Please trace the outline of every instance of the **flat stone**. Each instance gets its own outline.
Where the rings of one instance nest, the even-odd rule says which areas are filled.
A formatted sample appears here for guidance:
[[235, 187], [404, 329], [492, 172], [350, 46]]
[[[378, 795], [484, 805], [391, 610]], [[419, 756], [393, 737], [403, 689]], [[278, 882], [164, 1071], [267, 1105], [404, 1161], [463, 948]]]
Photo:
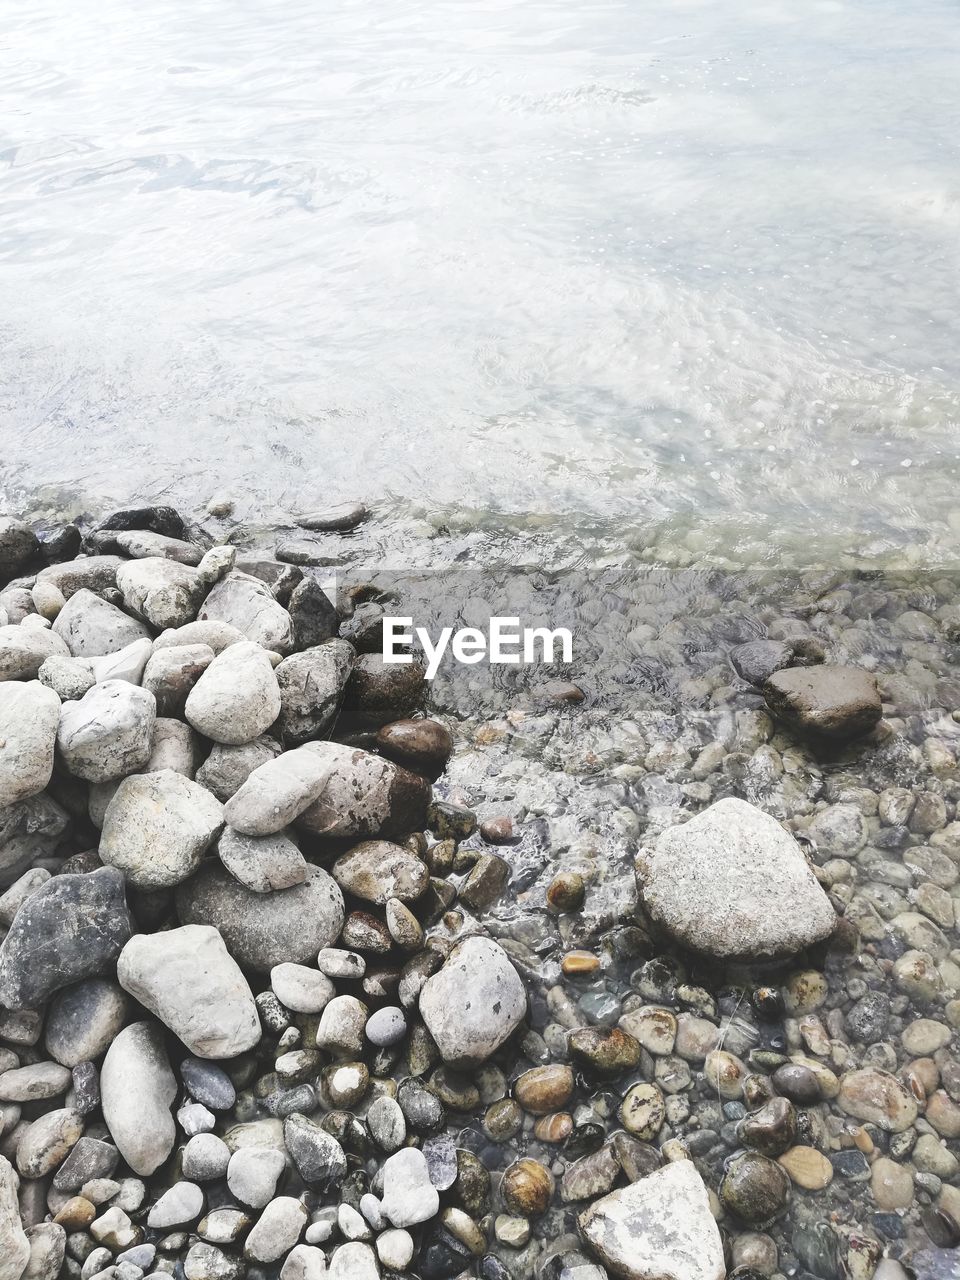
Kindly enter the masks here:
[[95, 680], [98, 684], [110, 680], [123, 681], [136, 686], [140, 685], [148, 661], [152, 652], [152, 642], [147, 636], [133, 641], [117, 652], [88, 659], [91, 665]]
[[253, 1208], [263, 1208], [273, 1197], [278, 1181], [285, 1168], [285, 1160], [282, 1151], [269, 1147], [254, 1146], [241, 1148], [231, 1155], [227, 1172], [227, 1184], [232, 1194], [243, 1203]]
[[124, 1023], [128, 1009], [128, 1000], [118, 985], [108, 979], [90, 978], [57, 993], [51, 1002], [45, 1026], [45, 1044], [52, 1057], [66, 1068], [72, 1068], [84, 1062], [94, 1061], [104, 1053]]
[[245, 1256], [252, 1261], [262, 1263], [272, 1263], [285, 1256], [297, 1243], [308, 1221], [309, 1216], [306, 1207], [298, 1200], [288, 1195], [272, 1200], [264, 1209], [259, 1219], [248, 1235], [244, 1249]]
[[737, 646], [730, 651], [730, 659], [737, 673], [750, 684], [760, 686], [776, 672], [790, 665], [793, 660], [793, 650], [791, 646], [782, 642], [763, 639], [758, 639]]
[[49, 881], [20, 908], [0, 949], [0, 1002], [10, 1009], [35, 1009], [56, 991], [82, 979], [99, 975], [114, 961], [131, 935], [131, 922], [124, 895], [123, 877], [114, 868], [104, 868], [87, 874], [60, 875]]
[[122, 778], [143, 768], [150, 757], [157, 704], [152, 694], [123, 680], [109, 680], [93, 686], [80, 701], [67, 703], [62, 706], [57, 742], [65, 767], [76, 777], [92, 783], [103, 783]]
[[140, 529], [118, 532], [115, 539], [116, 543], [124, 553], [132, 558], [140, 558], [160, 556], [194, 567], [199, 565], [204, 553], [202, 548], [181, 538], [167, 536], [161, 533]]
[[60, 700], [57, 694], [37, 681], [21, 682], [0, 682], [0, 808], [4, 808], [42, 792], [49, 783], [53, 769], [55, 744], [60, 715]]
[[296, 844], [282, 833], [260, 837], [245, 835], [227, 826], [220, 838], [217, 849], [221, 861], [230, 874], [241, 884], [254, 893], [268, 893], [305, 883], [308, 878], [309, 866]]
[[243, 632], [227, 623], [213, 620], [189, 622], [179, 627], [166, 629], [155, 639], [153, 647], [156, 652], [164, 648], [197, 645], [205, 645], [212, 649], [214, 654], [218, 654], [231, 645], [246, 639]]
[[455, 947], [441, 969], [426, 981], [420, 994], [419, 1005], [420, 1013], [445, 1062], [452, 1066], [467, 1068], [479, 1066], [503, 1044], [522, 1022], [527, 1012], [527, 998], [523, 982], [503, 949], [489, 938], [471, 937]]
[[140, 1022], [124, 1027], [107, 1052], [101, 1072], [101, 1090], [104, 1121], [124, 1160], [137, 1175], [147, 1176], [155, 1172], [172, 1151], [177, 1130], [170, 1110], [179, 1090], [167, 1058], [161, 1031], [155, 1023]]
[[435, 720], [423, 718], [394, 721], [382, 726], [375, 735], [379, 752], [407, 769], [433, 780], [442, 773], [453, 750], [453, 738], [446, 726]]
[[726, 797], [683, 824], [666, 829], [651, 847], [642, 849], [636, 860], [637, 886], [650, 917], [689, 949], [723, 959], [760, 959], [790, 955], [828, 937], [836, 925], [836, 914], [794, 838], [773, 818], [745, 801]]
[[251, 772], [226, 805], [226, 820], [229, 826], [244, 834], [258, 836], [273, 834], [287, 827], [312, 804], [322, 791], [339, 754], [348, 749], [325, 743], [310, 743], [266, 761]]
[[0, 1072], [0, 1102], [25, 1102], [62, 1096], [71, 1084], [71, 1072], [56, 1062], [38, 1062]]
[[88, 589], [95, 592], [101, 592], [116, 585], [117, 569], [126, 562], [122, 557], [113, 554], [89, 556], [49, 566], [38, 572], [37, 581], [47, 583], [57, 588], [68, 599], [79, 590]]
[[63, 640], [74, 657], [91, 658], [119, 652], [135, 641], [143, 639], [151, 640], [151, 633], [145, 625], [93, 592], [85, 589], [76, 592], [62, 608], [53, 624], [53, 632]]
[[299, 1013], [320, 1013], [336, 994], [336, 989], [332, 981], [318, 970], [300, 964], [282, 963], [272, 968], [270, 976], [272, 989], [277, 997], [286, 1008]]
[[297, 524], [304, 529], [316, 532], [347, 532], [352, 530], [369, 517], [369, 510], [361, 503], [344, 502], [330, 505], [322, 510], [305, 514], [297, 519]]
[[279, 684], [281, 701], [279, 728], [285, 745], [295, 747], [314, 739], [325, 737], [332, 728], [338, 714], [355, 656], [353, 647], [343, 639], [331, 639], [320, 645], [309, 648], [285, 658], [276, 668], [276, 678]]
[[260, 645], [246, 641], [232, 645], [213, 659], [187, 697], [184, 717], [200, 733], [216, 742], [237, 747], [258, 739], [274, 722], [281, 711], [281, 694], [277, 676], [268, 656]]
[[153, 773], [127, 777], [120, 784], [106, 811], [99, 850], [101, 861], [121, 870], [130, 884], [142, 889], [168, 888], [181, 883], [197, 869], [204, 854], [223, 829], [223, 806], [205, 788], [170, 769]]
[[253, 1048], [262, 1036], [255, 1000], [245, 977], [215, 928], [202, 925], [188, 925], [150, 935], [136, 934], [126, 945], [118, 960], [117, 972], [120, 985], [171, 1030], [191, 1052], [203, 1058], [232, 1058]]
[[117, 1193], [118, 1185], [110, 1180], [119, 1162], [120, 1154], [114, 1144], [86, 1136], [79, 1139], [55, 1174], [53, 1185], [58, 1192], [75, 1192], [83, 1188], [85, 1196], [97, 1203], [101, 1202], [91, 1188], [97, 1182], [107, 1182], [110, 1188], [106, 1196], [107, 1200]]
[[47, 1112], [21, 1130], [16, 1151], [16, 1166], [21, 1177], [29, 1179], [43, 1178], [53, 1173], [63, 1162], [83, 1134], [83, 1117], [76, 1111], [70, 1108], [62, 1108]]
[[194, 1058], [184, 1058], [180, 1065], [180, 1074], [186, 1089], [192, 1097], [213, 1111], [226, 1111], [233, 1107], [236, 1100], [236, 1090], [227, 1072], [222, 1068], [209, 1061], [205, 1061]]
[[780, 719], [801, 732], [842, 739], [855, 737], [872, 729], [882, 716], [881, 700], [875, 676], [859, 667], [822, 665], [811, 667], [793, 667], [773, 673], [764, 685], [764, 694], [768, 707]]
[[430, 875], [427, 865], [409, 850], [387, 841], [376, 840], [362, 842], [337, 858], [332, 867], [332, 875], [343, 891], [363, 900], [383, 906], [391, 897], [409, 903], [420, 897], [428, 887]]
[[188, 1225], [196, 1221], [203, 1212], [204, 1198], [202, 1189], [194, 1182], [182, 1181], [175, 1184], [162, 1194], [149, 1211], [147, 1218], [147, 1226], [155, 1230], [168, 1230], [175, 1227]]
[[335, 743], [313, 744], [325, 748], [330, 767], [318, 796], [297, 818], [298, 825], [309, 832], [327, 838], [361, 839], [378, 836], [386, 839], [424, 829], [431, 790], [426, 780], [379, 756]]
[[707, 1189], [691, 1160], [679, 1160], [595, 1202], [578, 1218], [579, 1231], [596, 1256], [612, 1274], [630, 1280], [724, 1280], [726, 1273], [720, 1234], [711, 1211]]
[[341, 890], [321, 867], [310, 866], [308, 878], [302, 885], [268, 894], [254, 893], [241, 885], [218, 863], [208, 861], [194, 877], [178, 888], [176, 909], [183, 924], [209, 924], [218, 929], [229, 951], [241, 964], [264, 972], [283, 962], [303, 963], [337, 940], [344, 923], [344, 908]]

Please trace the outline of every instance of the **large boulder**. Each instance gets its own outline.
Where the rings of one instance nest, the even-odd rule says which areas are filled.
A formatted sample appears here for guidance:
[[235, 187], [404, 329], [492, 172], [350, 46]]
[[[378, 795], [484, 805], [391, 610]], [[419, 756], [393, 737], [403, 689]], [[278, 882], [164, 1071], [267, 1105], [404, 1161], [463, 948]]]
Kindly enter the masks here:
[[245, 641], [229, 646], [213, 659], [185, 700], [185, 718], [196, 730], [216, 742], [229, 745], [243, 745], [257, 739], [274, 723], [281, 710], [281, 693], [277, 676], [265, 650], [258, 644]]
[[420, 994], [419, 1007], [421, 1016], [446, 1063], [461, 1070], [479, 1066], [501, 1046], [523, 1021], [527, 1011], [527, 998], [523, 982], [503, 949], [492, 939], [477, 936], [468, 938], [456, 946], [440, 970], [426, 981]]
[[55, 692], [36, 681], [0, 683], [0, 810], [39, 793], [49, 784], [53, 769], [56, 737], [60, 714], [60, 699]]
[[294, 887], [266, 894], [252, 891], [242, 885], [218, 862], [207, 862], [192, 879], [179, 887], [176, 908], [183, 924], [210, 924], [219, 931], [231, 953], [242, 965], [261, 971], [268, 971], [281, 962], [301, 963], [314, 960], [318, 951], [336, 942], [344, 923], [344, 905], [341, 891], [326, 871], [311, 865], [307, 881]]
[[881, 719], [882, 707], [876, 677], [859, 667], [822, 665], [811, 667], [791, 667], [773, 673], [763, 686], [765, 699], [772, 713], [791, 727], [801, 732], [836, 739], [851, 738], [869, 731]]
[[91, 783], [110, 782], [141, 770], [150, 758], [157, 703], [151, 693], [124, 680], [108, 680], [92, 687], [79, 701], [65, 703], [61, 711], [57, 742], [64, 763], [71, 774]]
[[636, 860], [637, 887], [649, 916], [686, 948], [721, 959], [753, 960], [789, 956], [827, 937], [836, 925], [836, 914], [795, 839], [774, 819], [746, 801], [726, 797], [687, 822], [662, 832], [651, 847], [642, 849]]
[[178, 1086], [165, 1051], [162, 1032], [157, 1024], [145, 1021], [129, 1025], [120, 1032], [108, 1050], [101, 1071], [101, 1092], [103, 1117], [112, 1138], [124, 1159], [134, 1173], [142, 1177], [152, 1174], [170, 1156], [176, 1137], [176, 1127], [170, 1109], [177, 1096]]
[[50, 879], [20, 907], [0, 949], [0, 1003], [10, 1009], [35, 1009], [57, 990], [85, 978], [96, 976], [108, 969], [132, 934], [131, 922], [125, 899], [123, 876], [114, 868], [106, 867], [84, 874], [63, 874]]
[[103, 863], [120, 868], [131, 884], [142, 889], [167, 888], [180, 883], [195, 871], [205, 853], [224, 827], [223, 807], [206, 789], [179, 773], [167, 769], [152, 773], [134, 775], [123, 779], [106, 808], [99, 851]]
[[629, 1280], [723, 1280], [726, 1273], [721, 1236], [711, 1210], [706, 1187], [692, 1160], [678, 1160], [595, 1201], [578, 1219], [579, 1231], [590, 1248], [611, 1274]]
[[117, 974], [120, 985], [174, 1033], [197, 1057], [217, 1059], [234, 1057], [256, 1046], [261, 1037], [259, 1018], [250, 987], [215, 927], [189, 925], [157, 933], [135, 935], [125, 946], [118, 960]]

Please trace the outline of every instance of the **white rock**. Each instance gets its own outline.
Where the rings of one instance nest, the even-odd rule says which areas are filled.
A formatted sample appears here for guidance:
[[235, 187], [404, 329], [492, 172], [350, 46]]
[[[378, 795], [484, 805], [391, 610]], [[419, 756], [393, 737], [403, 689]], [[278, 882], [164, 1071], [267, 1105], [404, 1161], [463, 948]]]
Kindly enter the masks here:
[[281, 751], [280, 743], [268, 736], [264, 736], [242, 746], [215, 744], [205, 762], [197, 771], [197, 780], [215, 795], [222, 803], [226, 803], [239, 789], [251, 774], [264, 763], [277, 757]]
[[285, 1158], [282, 1152], [272, 1147], [258, 1146], [248, 1146], [235, 1151], [231, 1157], [227, 1171], [227, 1182], [229, 1190], [239, 1200], [250, 1207], [259, 1209], [265, 1207], [273, 1197], [279, 1179], [285, 1167]]
[[377, 1253], [380, 1261], [385, 1267], [396, 1272], [404, 1272], [412, 1261], [414, 1249], [413, 1239], [405, 1229], [390, 1229], [379, 1235], [376, 1242]]
[[114, 1142], [126, 1162], [137, 1175], [146, 1176], [156, 1171], [173, 1149], [176, 1133], [171, 1107], [177, 1097], [178, 1086], [167, 1059], [160, 1028], [154, 1023], [140, 1022], [129, 1025], [120, 1032], [108, 1050], [101, 1071], [101, 1095], [104, 1120]]
[[19, 1178], [13, 1167], [7, 1159], [0, 1154], [0, 1280], [19, 1280], [30, 1258], [30, 1246], [22, 1226], [18, 1200]]
[[445, 1062], [460, 1068], [477, 1067], [499, 1048], [522, 1022], [527, 1012], [526, 992], [522, 981], [504, 950], [492, 940], [484, 937], [470, 937], [454, 947], [443, 967], [424, 984], [419, 1001], [420, 1013]]
[[230, 1150], [222, 1139], [212, 1132], [203, 1132], [195, 1135], [190, 1138], [183, 1150], [182, 1169], [184, 1177], [194, 1181], [201, 1182], [216, 1180], [225, 1176], [231, 1157]]
[[124, 778], [106, 809], [99, 851], [102, 861], [123, 871], [129, 883], [146, 889], [171, 887], [187, 879], [198, 867], [203, 855], [220, 833], [223, 822], [223, 807], [204, 787], [168, 769]]
[[282, 963], [273, 968], [270, 975], [272, 991], [290, 1011], [302, 1013], [319, 1013], [336, 996], [336, 989], [332, 981], [319, 971], [300, 964]]
[[252, 642], [240, 642], [226, 649], [214, 659], [200, 677], [186, 700], [185, 717], [196, 730], [214, 741], [229, 745], [243, 745], [261, 736], [275, 722], [280, 710], [280, 690], [274, 670], [264, 649]]
[[204, 1198], [201, 1188], [193, 1182], [183, 1181], [177, 1183], [161, 1195], [149, 1212], [146, 1224], [152, 1229], [162, 1230], [180, 1226], [185, 1226], [196, 1221], [203, 1211]]
[[48, 784], [52, 774], [57, 730], [60, 716], [60, 700], [57, 694], [37, 681], [0, 683], [0, 809], [40, 793]]
[[16, 625], [0, 625], [0, 681], [35, 679], [42, 664], [51, 656], [68, 657], [70, 652], [65, 642], [57, 635], [50, 631]]
[[162, 557], [195, 567], [201, 562], [203, 550], [195, 544], [179, 539], [144, 530], [119, 531], [114, 538], [116, 543], [130, 558]]
[[381, 1203], [382, 1211], [386, 1219], [396, 1228], [406, 1228], [427, 1221], [436, 1215], [439, 1209], [439, 1194], [430, 1180], [426, 1158], [421, 1150], [411, 1147], [400, 1150], [388, 1157], [383, 1166], [383, 1193]]
[[51, 583], [68, 599], [79, 590], [88, 589], [97, 593], [116, 586], [117, 569], [125, 562], [121, 556], [113, 555], [84, 557], [46, 567], [37, 574], [37, 581]]
[[352, 995], [340, 995], [329, 1001], [324, 1008], [318, 1028], [316, 1038], [317, 1047], [341, 1058], [358, 1058], [362, 1052], [364, 1029], [369, 1012], [365, 1004]]
[[196, 569], [162, 557], [149, 557], [123, 562], [117, 572], [117, 584], [123, 594], [126, 607], [158, 629], [179, 627], [194, 620], [204, 592]]
[[198, 615], [200, 620], [214, 620], [228, 623], [243, 632], [248, 639], [261, 646], [282, 653], [290, 653], [294, 643], [294, 630], [290, 614], [275, 599], [267, 586], [258, 579], [234, 570], [214, 586], [204, 601]]
[[188, 925], [154, 934], [137, 934], [126, 944], [118, 959], [117, 974], [121, 986], [157, 1017], [198, 1057], [217, 1059], [232, 1058], [252, 1048], [262, 1037], [255, 1001], [247, 981], [215, 928], [203, 925]]
[[288, 1253], [297, 1243], [308, 1220], [308, 1214], [304, 1205], [298, 1200], [288, 1196], [273, 1199], [264, 1209], [259, 1219], [250, 1232], [245, 1243], [244, 1254], [250, 1260], [263, 1263], [271, 1263]]
[[145, 638], [151, 640], [150, 632], [144, 624], [89, 590], [80, 590], [73, 595], [60, 611], [53, 626], [53, 632], [64, 640], [72, 656], [89, 658], [117, 653], [135, 641]]
[[64, 704], [61, 711], [57, 742], [64, 764], [72, 775], [92, 783], [109, 782], [135, 772], [143, 767], [149, 759], [156, 713], [153, 694], [118, 679], [96, 685], [79, 701]]
[[626, 1280], [723, 1280], [726, 1274], [721, 1237], [710, 1208], [709, 1196], [702, 1179], [691, 1160], [678, 1160], [594, 1202], [579, 1218], [580, 1233], [609, 1272]]
[[213, 649], [205, 645], [186, 645], [182, 646], [162, 648], [152, 653], [145, 666], [142, 678], [142, 686], [153, 693], [157, 701], [158, 715], [175, 717], [183, 714], [186, 701], [200, 679], [214, 659]]
[[41, 683], [56, 692], [62, 701], [76, 701], [83, 697], [96, 682], [91, 661], [65, 656], [54, 656], [45, 660], [40, 666], [37, 677]]
[[147, 773], [170, 770], [192, 780], [203, 759], [204, 749], [200, 738], [190, 726], [179, 720], [167, 717], [158, 717], [155, 726], [150, 757], [143, 769]]
[[178, 628], [173, 628], [163, 631], [154, 641], [154, 649], [158, 651], [162, 648], [196, 644], [208, 645], [217, 655], [232, 644], [246, 640], [244, 633], [229, 624], [213, 620], [189, 622]]
[[324, 737], [332, 727], [339, 710], [355, 656], [353, 646], [343, 639], [333, 639], [321, 645], [309, 648], [285, 658], [275, 670], [281, 696], [279, 728], [284, 741], [288, 746], [298, 746], [310, 740]]
[[227, 803], [225, 812], [228, 825], [245, 834], [263, 836], [281, 831], [310, 806], [323, 789], [336, 757], [328, 748], [335, 744], [309, 743], [297, 749], [286, 752], [256, 768]]
[[244, 835], [227, 826], [220, 838], [217, 848], [220, 859], [224, 866], [239, 883], [256, 893], [270, 893], [304, 883], [308, 878], [309, 866], [299, 849], [290, 839], [281, 833], [260, 837]]
[[835, 913], [796, 841], [776, 820], [740, 798], [724, 798], [684, 824], [664, 830], [652, 847], [641, 850], [636, 862], [638, 888], [650, 917], [688, 948], [722, 959], [757, 959], [790, 955], [829, 936], [836, 923]]
[[322, 1250], [306, 1244], [301, 1244], [292, 1249], [280, 1271], [280, 1280], [326, 1280], [327, 1273], [325, 1256]]
[[327, 1280], [380, 1280], [380, 1271], [373, 1249], [367, 1244], [360, 1242], [352, 1242], [343, 1245], [336, 1249], [331, 1259]]
[[90, 659], [96, 683], [101, 683], [108, 680], [120, 680], [135, 685], [140, 685], [145, 668], [152, 652], [152, 643], [147, 637], [133, 641], [118, 652]]

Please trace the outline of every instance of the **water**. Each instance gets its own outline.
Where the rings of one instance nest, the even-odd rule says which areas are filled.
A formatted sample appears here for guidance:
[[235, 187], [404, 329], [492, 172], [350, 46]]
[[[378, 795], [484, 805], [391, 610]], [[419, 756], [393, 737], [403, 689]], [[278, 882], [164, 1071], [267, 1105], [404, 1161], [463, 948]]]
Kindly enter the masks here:
[[956, 423], [960, 415], [960, 192], [956, 180], [960, 56], [955, 7], [935, 0], [810, 3], [464, 3], [184, 3], [7, 3], [0, 58], [0, 249], [3, 283], [0, 481], [10, 508], [158, 496], [200, 509], [215, 493], [231, 494], [244, 521], [357, 495], [375, 504], [382, 542], [398, 562], [426, 529], [439, 557], [496, 550], [555, 561], [583, 555], [673, 563], [954, 565], [958, 548]]

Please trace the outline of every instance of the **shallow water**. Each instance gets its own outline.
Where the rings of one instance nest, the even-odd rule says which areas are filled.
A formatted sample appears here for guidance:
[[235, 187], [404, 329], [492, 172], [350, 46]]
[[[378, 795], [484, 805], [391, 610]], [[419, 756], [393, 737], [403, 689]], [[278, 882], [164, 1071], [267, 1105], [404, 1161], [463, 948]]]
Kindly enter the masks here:
[[0, 483], [11, 508], [82, 492], [86, 502], [163, 494], [195, 509], [217, 492], [232, 495], [244, 520], [356, 495], [373, 502], [395, 563], [431, 528], [438, 554], [507, 552], [521, 534], [532, 557], [552, 561], [580, 554], [685, 562], [949, 564], [958, 557], [956, 420], [960, 417], [960, 197], [956, 186], [960, 53], [954, 7], [936, 0], [751, 4], [529, 3], [237, 3], [51, 4], [14, 2], [5, 8], [0, 85], [0, 247], [4, 285]]

